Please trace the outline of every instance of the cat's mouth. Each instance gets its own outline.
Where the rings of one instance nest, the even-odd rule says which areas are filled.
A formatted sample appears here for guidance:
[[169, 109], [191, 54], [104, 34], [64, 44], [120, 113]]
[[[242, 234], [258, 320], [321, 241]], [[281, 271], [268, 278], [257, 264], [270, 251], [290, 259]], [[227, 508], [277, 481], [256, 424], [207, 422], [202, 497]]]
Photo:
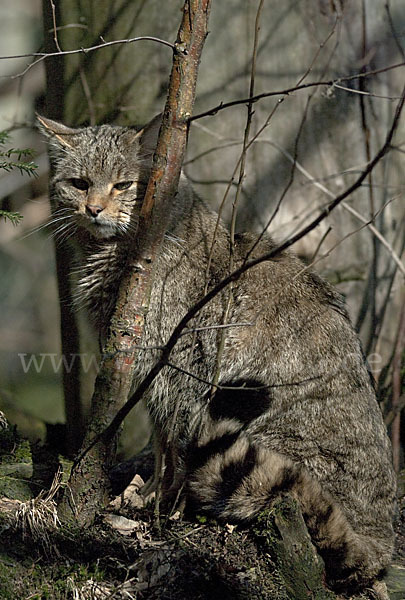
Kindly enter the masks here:
[[92, 236], [98, 239], [105, 239], [113, 237], [120, 233], [120, 229], [113, 223], [97, 218], [92, 217], [88, 218], [81, 219], [81, 226], [85, 228]]

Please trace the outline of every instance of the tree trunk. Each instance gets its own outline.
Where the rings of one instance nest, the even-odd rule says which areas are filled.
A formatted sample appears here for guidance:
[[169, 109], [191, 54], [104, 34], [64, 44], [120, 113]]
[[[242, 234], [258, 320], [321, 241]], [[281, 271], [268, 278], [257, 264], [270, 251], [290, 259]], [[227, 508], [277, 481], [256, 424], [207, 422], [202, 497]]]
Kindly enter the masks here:
[[107, 427], [130, 393], [136, 361], [136, 347], [140, 344], [153, 281], [153, 268], [163, 240], [170, 203], [176, 191], [187, 140], [187, 119], [192, 114], [199, 62], [206, 35], [211, 0], [186, 0], [183, 11], [183, 17], [175, 44], [173, 64], [167, 101], [151, 174], [141, 211], [137, 235], [130, 250], [119, 291], [115, 312], [111, 324], [110, 335], [104, 350], [104, 360], [97, 380], [92, 402], [92, 412], [83, 445], [81, 458], [73, 470], [69, 485], [69, 492], [65, 495], [60, 507], [60, 518], [68, 520], [76, 517], [81, 525], [88, 525], [93, 521], [95, 514], [107, 502], [109, 485], [108, 470], [115, 458], [116, 436], [97, 438]]
[[[57, 242], [55, 246], [55, 255], [60, 314], [61, 348], [62, 354], [69, 361], [80, 352], [79, 333], [76, 316], [73, 306], [70, 274], [73, 268], [72, 257], [65, 242]], [[66, 437], [60, 451], [73, 457], [79, 448], [83, 438], [84, 426], [80, 386], [80, 363], [77, 359], [72, 362], [72, 368], [67, 371], [64, 367], [62, 375], [66, 424]], [[46, 84], [46, 114], [52, 119], [59, 121], [64, 119], [64, 58], [59, 56], [45, 62]], [[43, 17], [45, 48], [46, 52], [55, 52], [57, 49], [53, 35], [53, 20], [51, 4], [48, 0], [43, 0]], [[59, 4], [55, 8], [55, 21], [59, 23]]]

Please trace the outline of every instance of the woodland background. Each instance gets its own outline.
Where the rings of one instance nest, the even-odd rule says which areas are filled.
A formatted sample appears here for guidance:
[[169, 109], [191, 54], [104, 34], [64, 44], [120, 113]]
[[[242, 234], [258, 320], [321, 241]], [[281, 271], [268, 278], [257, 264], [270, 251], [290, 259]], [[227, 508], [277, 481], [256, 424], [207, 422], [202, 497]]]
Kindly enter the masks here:
[[[261, 232], [266, 228], [277, 241], [282, 241], [309, 221], [333, 197], [348, 187], [383, 143], [404, 83], [405, 7], [401, 0], [288, 0], [284, 2], [265, 1], [262, 9], [254, 94], [287, 90], [301, 84], [335, 81], [261, 99], [254, 106], [252, 135], [271, 117], [267, 126], [248, 152], [245, 177], [237, 208], [237, 229]], [[0, 129], [11, 132], [10, 147], [34, 147], [38, 178], [29, 178], [16, 171], [0, 171], [0, 208], [19, 212], [25, 217], [17, 227], [8, 222], [0, 222], [0, 408], [32, 439], [45, 437], [45, 423], [62, 423], [64, 416], [60, 362], [59, 305], [55, 275], [54, 244], [46, 228], [27, 236], [31, 231], [45, 223], [50, 211], [47, 193], [48, 165], [45, 142], [34, 129], [34, 111], [73, 125], [107, 122], [129, 125], [142, 125], [163, 109], [172, 57], [170, 48], [151, 40], [105, 47], [97, 51], [47, 59], [26, 70], [32, 58], [0, 59]], [[314, 267], [345, 295], [352, 318], [377, 383], [384, 413], [393, 432], [397, 469], [400, 463], [401, 385], [404, 375], [401, 364], [405, 343], [405, 318], [403, 289], [405, 233], [404, 175], [405, 125], [401, 119], [391, 152], [378, 164], [364, 185], [293, 249], [309, 262], [324, 256]], [[150, 35], [174, 42], [183, 0], [87, 0], [66, 0], [54, 3], [58, 46], [63, 50], [86, 48], [107, 41]], [[198, 82], [195, 115], [222, 103], [249, 97], [257, 0], [213, 1], [209, 34], [203, 53]], [[185, 170], [198, 194], [218, 209], [229, 186], [222, 213], [225, 220], [230, 221], [238, 175], [235, 167], [240, 156], [246, 123], [246, 102], [192, 122]], [[0, 4], [0, 57], [55, 49], [54, 20], [44, 19], [40, 0], [24, 0]], [[95, 374], [94, 364], [81, 378], [83, 400], [86, 412]], [[144, 423], [137, 440], [123, 443], [122, 456], [127, 456], [147, 441]], [[97, 350], [94, 342], [83, 342], [79, 351], [88, 357]], [[31, 356], [36, 357], [38, 367], [25, 368]], [[371, 221], [379, 236], [364, 224]], [[373, 76], [361, 77], [368, 71], [378, 71]]]

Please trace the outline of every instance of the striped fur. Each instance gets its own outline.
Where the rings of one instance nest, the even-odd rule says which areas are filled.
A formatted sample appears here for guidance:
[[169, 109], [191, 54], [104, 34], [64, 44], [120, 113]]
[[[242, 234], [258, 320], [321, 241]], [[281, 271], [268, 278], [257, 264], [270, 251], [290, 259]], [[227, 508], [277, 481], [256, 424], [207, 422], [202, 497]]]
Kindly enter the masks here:
[[372, 537], [357, 534], [336, 502], [307, 471], [286, 457], [252, 443], [243, 431], [235, 429], [235, 422], [222, 422], [217, 426], [213, 426], [209, 437], [202, 438], [190, 453], [186, 492], [190, 510], [205, 512], [222, 522], [249, 523], [262, 511], [271, 507], [273, 501], [282, 494], [289, 493], [298, 501], [311, 536], [326, 564], [329, 584], [336, 589], [359, 589], [371, 584], [381, 573], [391, 557], [392, 547], [385, 539], [377, 540]]

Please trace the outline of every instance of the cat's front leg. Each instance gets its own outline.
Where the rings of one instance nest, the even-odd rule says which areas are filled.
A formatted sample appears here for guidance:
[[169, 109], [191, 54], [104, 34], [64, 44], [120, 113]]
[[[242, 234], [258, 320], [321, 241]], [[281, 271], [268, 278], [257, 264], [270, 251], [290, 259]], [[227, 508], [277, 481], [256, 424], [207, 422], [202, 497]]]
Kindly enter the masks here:
[[161, 480], [163, 468], [163, 450], [162, 435], [156, 427], [153, 434], [154, 465], [154, 471], [153, 473], [142, 488], [141, 493], [145, 500], [148, 501], [159, 486], [159, 481]]

